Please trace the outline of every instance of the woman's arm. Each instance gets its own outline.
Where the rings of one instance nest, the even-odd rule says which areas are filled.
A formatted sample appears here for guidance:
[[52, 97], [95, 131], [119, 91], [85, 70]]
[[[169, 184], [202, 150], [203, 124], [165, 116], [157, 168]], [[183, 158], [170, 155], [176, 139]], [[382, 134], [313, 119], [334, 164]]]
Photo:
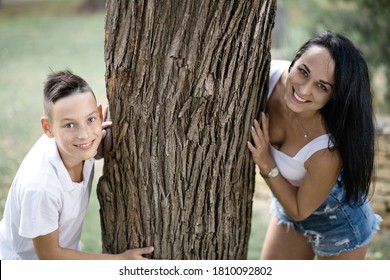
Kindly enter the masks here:
[[[338, 152], [327, 149], [322, 149], [313, 154], [305, 163], [305, 167], [307, 170], [302, 187], [296, 187], [292, 185], [280, 174], [275, 178], [266, 180], [267, 185], [284, 208], [288, 215], [295, 220], [304, 220], [318, 208], [330, 193], [338, 177], [342, 164], [340, 156]], [[252, 154], [255, 163], [259, 166], [260, 170], [263, 174], [267, 174], [276, 164], [269, 152], [269, 139], [268, 130], [269, 118], [262, 114], [262, 130], [258, 122], [255, 120], [252, 136], [254, 141], [254, 145], [248, 142], [248, 147]]]

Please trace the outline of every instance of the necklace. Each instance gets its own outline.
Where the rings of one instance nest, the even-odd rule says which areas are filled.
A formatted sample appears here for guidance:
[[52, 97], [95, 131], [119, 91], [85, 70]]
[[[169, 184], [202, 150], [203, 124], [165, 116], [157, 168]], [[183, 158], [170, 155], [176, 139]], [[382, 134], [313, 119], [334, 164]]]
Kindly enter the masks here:
[[299, 123], [301, 127], [304, 132], [304, 138], [308, 138], [308, 133], [301, 124], [302, 123]]
[[304, 133], [304, 138], [308, 138], [309, 134], [309, 133], [303, 126], [296, 116], [294, 112], [293, 114], [295, 119], [299, 125], [302, 129]]

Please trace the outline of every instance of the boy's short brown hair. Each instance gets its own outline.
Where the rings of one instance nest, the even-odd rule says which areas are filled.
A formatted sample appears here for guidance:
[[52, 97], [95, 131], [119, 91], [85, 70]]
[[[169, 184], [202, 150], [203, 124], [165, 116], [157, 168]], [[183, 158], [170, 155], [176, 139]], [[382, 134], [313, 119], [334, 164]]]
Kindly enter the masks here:
[[46, 80], [44, 84], [44, 88], [43, 92], [44, 96], [44, 110], [45, 114], [49, 119], [51, 116], [51, 110], [53, 105], [60, 99], [73, 94], [80, 93], [91, 92], [96, 99], [95, 95], [88, 83], [84, 79], [79, 76], [74, 74], [69, 70], [65, 70], [63, 71], [53, 72], [48, 75]]

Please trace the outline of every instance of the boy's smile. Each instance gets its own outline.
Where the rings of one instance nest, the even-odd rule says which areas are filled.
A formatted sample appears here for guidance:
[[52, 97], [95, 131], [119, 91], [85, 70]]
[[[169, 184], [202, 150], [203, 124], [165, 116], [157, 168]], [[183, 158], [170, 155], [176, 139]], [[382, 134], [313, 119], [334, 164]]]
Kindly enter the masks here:
[[91, 148], [92, 147], [95, 140], [94, 140], [90, 142], [89, 143], [76, 145], [74, 146], [78, 147], [83, 150], [87, 150]]
[[70, 173], [73, 168], [81, 170], [83, 161], [94, 157], [102, 137], [102, 110], [101, 105], [97, 106], [95, 98], [90, 91], [85, 93], [74, 93], [57, 101], [53, 106], [50, 120], [42, 121], [42, 125], [45, 132], [49, 137], [54, 137], [61, 157], [66, 167]]

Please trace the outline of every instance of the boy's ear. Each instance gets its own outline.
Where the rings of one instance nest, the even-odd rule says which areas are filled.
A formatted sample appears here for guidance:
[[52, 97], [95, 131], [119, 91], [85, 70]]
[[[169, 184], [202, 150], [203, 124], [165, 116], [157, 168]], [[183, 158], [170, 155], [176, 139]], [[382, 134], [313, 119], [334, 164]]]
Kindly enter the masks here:
[[44, 133], [50, 138], [53, 138], [54, 136], [54, 134], [52, 132], [49, 120], [47, 119], [49, 118], [43, 117], [42, 117], [40, 121], [41, 121], [41, 125]]

